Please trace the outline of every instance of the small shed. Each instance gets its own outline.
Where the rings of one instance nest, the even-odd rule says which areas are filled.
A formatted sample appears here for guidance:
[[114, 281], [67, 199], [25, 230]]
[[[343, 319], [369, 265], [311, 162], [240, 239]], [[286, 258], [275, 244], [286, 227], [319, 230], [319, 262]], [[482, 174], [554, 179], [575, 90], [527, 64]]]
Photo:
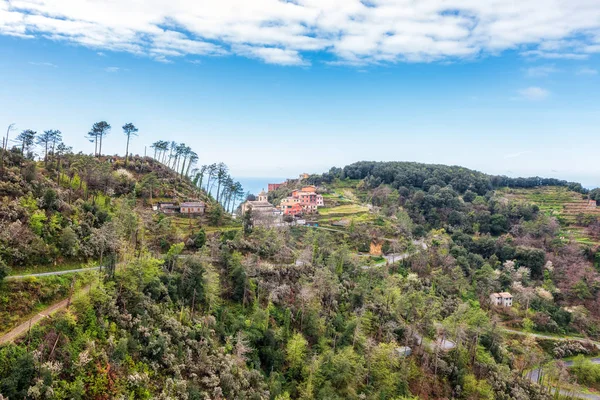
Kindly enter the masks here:
[[179, 212], [179, 206], [175, 205], [175, 203], [171, 202], [158, 202], [156, 206], [158, 211], [162, 212], [166, 214], [174, 214]]

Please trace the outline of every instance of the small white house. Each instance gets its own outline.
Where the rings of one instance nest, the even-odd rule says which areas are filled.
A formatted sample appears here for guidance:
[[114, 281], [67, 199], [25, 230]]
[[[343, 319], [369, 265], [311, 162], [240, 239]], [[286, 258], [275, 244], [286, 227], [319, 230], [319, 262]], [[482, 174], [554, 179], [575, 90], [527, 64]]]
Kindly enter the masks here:
[[506, 292], [503, 292], [499, 293], [492, 293], [490, 296], [490, 301], [492, 305], [496, 306], [507, 307], [511, 307], [513, 302], [513, 297], [510, 293]]

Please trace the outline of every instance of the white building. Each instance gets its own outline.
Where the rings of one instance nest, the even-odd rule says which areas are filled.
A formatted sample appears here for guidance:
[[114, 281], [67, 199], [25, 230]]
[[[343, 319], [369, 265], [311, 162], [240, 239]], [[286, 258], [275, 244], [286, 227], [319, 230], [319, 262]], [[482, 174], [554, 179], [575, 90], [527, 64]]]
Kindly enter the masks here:
[[506, 292], [503, 292], [499, 293], [492, 293], [490, 296], [490, 301], [492, 305], [497, 306], [507, 307], [511, 307], [513, 302], [513, 297], [510, 293]]

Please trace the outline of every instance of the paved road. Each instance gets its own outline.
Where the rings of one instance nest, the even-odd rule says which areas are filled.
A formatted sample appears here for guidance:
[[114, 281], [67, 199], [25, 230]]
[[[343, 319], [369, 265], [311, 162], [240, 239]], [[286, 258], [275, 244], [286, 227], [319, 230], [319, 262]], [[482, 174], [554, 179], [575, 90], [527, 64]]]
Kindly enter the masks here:
[[[66, 308], [70, 300], [67, 298], [52, 305], [42, 311], [34, 316], [29, 320], [19, 325], [7, 333], [0, 337], [0, 345], [13, 341], [19, 337], [27, 333], [30, 326], [32, 327], [38, 323], [43, 319], [61, 310]], [[86, 286], [78, 293], [86, 293], [90, 291], [90, 286]]]
[[560, 336], [562, 337], [555, 336], [551, 336], [542, 334], [525, 332], [517, 330], [509, 329], [511, 328], [500, 327], [503, 331], [514, 334], [526, 336], [530, 336], [538, 338], [545, 339], [560, 341], [577, 341], [583, 343], [589, 343], [595, 345], [600, 351], [600, 342], [585, 338], [570, 336]]
[[[600, 400], [600, 395], [596, 394], [589, 393], [575, 392], [570, 391], [561, 389], [560, 392], [562, 395], [576, 398], [596, 400]], [[539, 381], [540, 375], [543, 371], [543, 367], [541, 367], [528, 372], [527, 377], [533, 382], [538, 383]], [[574, 365], [574, 361], [570, 360], [566, 360], [564, 363], [566, 367], [570, 367]], [[595, 364], [600, 364], [600, 358], [591, 358], [590, 361]]]
[[[600, 349], [600, 342], [595, 341], [584, 338], [574, 337], [570, 336], [558, 337], [541, 334], [524, 332], [503, 327], [501, 327], [502, 330], [509, 333], [526, 336], [530, 336], [543, 339], [547, 339], [561, 341], [578, 341], [584, 343], [591, 343]], [[596, 400], [600, 400], [600, 395], [588, 393], [574, 392], [561, 389], [560, 393], [565, 396], [576, 398]], [[541, 367], [536, 369], [532, 370], [527, 373], [527, 378], [533, 382], [538, 383], [541, 375], [543, 371], [543, 367]], [[567, 367], [572, 367], [575, 361], [569, 360], [565, 360], [564, 362]], [[595, 364], [600, 364], [600, 358], [591, 358], [590, 361]]]
[[35, 274], [19, 275], [11, 275], [4, 278], [7, 280], [14, 280], [23, 279], [31, 277], [41, 277], [46, 276], [59, 275], [73, 273], [78, 273], [95, 270], [98, 270], [103, 267], [95, 267], [78, 269], [58, 271], [39, 273]]

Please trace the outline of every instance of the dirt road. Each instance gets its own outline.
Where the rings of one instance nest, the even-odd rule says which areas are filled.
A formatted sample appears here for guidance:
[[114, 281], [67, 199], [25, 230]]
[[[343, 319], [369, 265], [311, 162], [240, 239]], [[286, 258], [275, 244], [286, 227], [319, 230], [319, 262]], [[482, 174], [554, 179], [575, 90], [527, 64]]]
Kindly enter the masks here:
[[[48, 307], [31, 318], [0, 337], [0, 345], [10, 342], [27, 333], [30, 327], [34, 326], [42, 320], [57, 312], [66, 308], [69, 303], [69, 299], [67, 298]], [[77, 293], [81, 294], [89, 292], [91, 286], [87, 286]]]

